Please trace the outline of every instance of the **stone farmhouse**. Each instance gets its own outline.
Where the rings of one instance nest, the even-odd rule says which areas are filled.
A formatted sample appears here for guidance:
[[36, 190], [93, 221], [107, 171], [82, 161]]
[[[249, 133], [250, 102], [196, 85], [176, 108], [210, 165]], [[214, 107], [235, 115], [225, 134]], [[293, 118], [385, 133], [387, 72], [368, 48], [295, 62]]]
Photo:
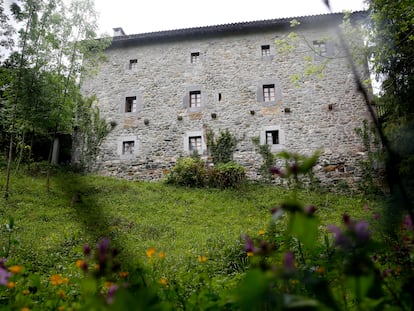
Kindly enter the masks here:
[[[245, 167], [249, 178], [259, 178], [258, 169], [263, 161], [252, 141], [257, 136], [262, 144], [270, 144], [272, 153], [286, 150], [308, 155], [320, 149], [322, 154], [314, 173], [323, 181], [342, 180], [353, 184], [360, 176], [358, 162], [365, 157], [363, 143], [354, 130], [361, 127], [364, 119], [369, 119], [363, 98], [356, 90], [355, 81], [342, 47], [337, 42], [336, 29], [343, 19], [343, 13], [296, 17], [299, 26], [291, 27], [292, 18], [257, 21], [128, 35], [120, 28], [115, 28], [112, 43], [106, 51], [107, 60], [100, 65], [97, 75], [83, 81], [82, 90], [85, 95], [96, 95], [101, 115], [114, 127], [104, 142], [94, 168], [101, 174], [139, 180], [157, 180], [176, 163], [177, 158], [196, 152], [207, 159], [206, 133], [209, 128], [216, 133], [227, 129], [240, 140], [233, 159]], [[323, 77], [313, 74], [306, 74], [306, 65], [323, 66]], [[356, 21], [365, 18], [366, 12], [354, 12], [350, 19]], [[365, 66], [360, 73], [368, 74]], [[296, 33], [296, 39], [292, 36], [291, 31]], [[293, 41], [292, 47], [285, 43]]]

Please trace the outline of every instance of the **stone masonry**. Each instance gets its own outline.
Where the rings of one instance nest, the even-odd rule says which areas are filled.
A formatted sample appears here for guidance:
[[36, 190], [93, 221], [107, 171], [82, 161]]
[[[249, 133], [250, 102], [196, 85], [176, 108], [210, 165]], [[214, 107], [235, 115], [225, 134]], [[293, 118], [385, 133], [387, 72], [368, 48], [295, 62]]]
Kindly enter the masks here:
[[[240, 140], [233, 160], [245, 167], [250, 178], [257, 178], [262, 160], [251, 139], [259, 136], [261, 143], [269, 143], [273, 152], [284, 150], [310, 155], [317, 150], [323, 151], [319, 163], [315, 170], [316, 176], [325, 182], [343, 180], [351, 184], [357, 181], [360, 175], [357, 162], [365, 157], [362, 141], [355, 133], [355, 128], [361, 127], [363, 119], [369, 119], [363, 98], [356, 90], [354, 78], [341, 47], [337, 44], [336, 27], [342, 20], [342, 13], [295, 18], [301, 23], [298, 27], [290, 28], [290, 19], [283, 19], [184, 29], [125, 36], [121, 28], [117, 28], [112, 44], [106, 51], [107, 61], [101, 64], [96, 76], [83, 81], [82, 90], [85, 95], [97, 95], [101, 115], [115, 127], [103, 143], [101, 152], [96, 160], [95, 169], [101, 174], [137, 180], [157, 180], [176, 163], [178, 157], [190, 154], [195, 147], [202, 156], [207, 156], [206, 143], [206, 131], [211, 128], [215, 133], [227, 129]], [[306, 56], [317, 65], [326, 64], [321, 78], [314, 75], [304, 75]], [[292, 31], [299, 35], [291, 52], [283, 53], [276, 41], [285, 39]], [[296, 74], [304, 76], [297, 83], [293, 83], [290, 77]], [[364, 12], [352, 14], [357, 17]]]

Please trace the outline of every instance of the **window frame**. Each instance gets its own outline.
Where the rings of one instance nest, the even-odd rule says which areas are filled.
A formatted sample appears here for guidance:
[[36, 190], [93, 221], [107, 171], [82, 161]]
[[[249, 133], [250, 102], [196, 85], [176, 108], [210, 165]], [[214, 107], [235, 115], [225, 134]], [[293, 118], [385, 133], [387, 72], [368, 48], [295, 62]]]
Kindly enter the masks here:
[[201, 94], [201, 90], [196, 90], [194, 91], [189, 91], [189, 103], [188, 107], [191, 109], [196, 109], [201, 108], [202, 104], [202, 102], [201, 98], [202, 98]]
[[271, 54], [270, 45], [268, 44], [264, 44], [266, 45], [261, 45], [261, 56], [263, 57], [267, 57], [271, 56]]
[[[282, 151], [285, 147], [286, 140], [285, 139], [285, 133], [283, 129], [282, 129], [280, 125], [274, 125], [272, 126], [267, 126], [263, 128], [262, 129], [260, 133], [260, 144], [263, 145], [268, 145], [270, 146], [270, 151], [274, 153]], [[268, 137], [268, 133], [277, 133], [277, 143], [273, 143], [274, 138], [272, 134], [272, 143], [270, 144], [269, 144]]]
[[191, 148], [191, 145], [190, 140], [196, 138], [201, 139], [201, 142], [199, 143], [200, 149], [199, 148], [195, 149], [197, 150], [197, 154], [201, 156], [205, 154], [207, 150], [207, 148], [204, 135], [202, 130], [197, 130], [195, 131], [189, 131], [185, 133], [183, 141], [184, 151], [185, 153], [189, 155], [193, 155], [195, 150]]
[[[135, 158], [139, 152], [139, 141], [138, 141], [136, 136], [122, 136], [118, 138], [117, 149], [117, 153], [120, 159], [123, 160], [131, 160]], [[128, 147], [129, 152], [125, 152], [127, 151], [127, 144], [129, 144], [129, 149]], [[132, 147], [131, 145], [132, 142]]]
[[200, 52], [191, 52], [190, 57], [190, 63], [192, 64], [196, 64], [200, 62]]
[[126, 96], [125, 99], [124, 109], [124, 113], [136, 113], [138, 110], [137, 96]]
[[263, 102], [267, 103], [276, 101], [276, 91], [275, 84], [263, 84], [262, 86], [263, 98]]
[[138, 66], [138, 64], [137, 59], [130, 59], [129, 62], [128, 69], [134, 71], [132, 70], [136, 70]]
[[[135, 152], [135, 141], [133, 140], [129, 140], [125, 141], [122, 141], [122, 155], [125, 156], [133, 155]], [[127, 151], [128, 148], [128, 153]]]

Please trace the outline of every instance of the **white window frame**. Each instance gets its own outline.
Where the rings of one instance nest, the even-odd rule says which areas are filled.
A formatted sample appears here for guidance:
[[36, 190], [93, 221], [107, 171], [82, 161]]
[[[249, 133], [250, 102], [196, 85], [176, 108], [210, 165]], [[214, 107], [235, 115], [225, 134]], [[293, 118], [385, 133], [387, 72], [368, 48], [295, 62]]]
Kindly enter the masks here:
[[190, 141], [191, 138], [201, 138], [201, 148], [199, 151], [197, 148], [197, 152], [199, 156], [203, 155], [206, 151], [207, 149], [205, 139], [203, 133], [203, 131], [189, 131], [188, 133], [187, 131], [184, 137], [184, 150], [188, 155], [192, 155], [194, 152], [194, 150], [191, 150]]
[[261, 55], [262, 57], [266, 57], [271, 56], [270, 45], [262, 45], [261, 48]]
[[138, 66], [138, 64], [137, 59], [130, 59], [129, 62], [129, 67], [128, 65], [129, 70], [136, 70]]
[[[270, 146], [271, 152], [278, 152], [283, 150], [285, 145], [285, 135], [284, 130], [278, 125], [274, 125], [276, 126], [268, 126], [262, 129], [260, 133], [260, 144], [263, 145], [267, 144]], [[276, 132], [277, 130], [278, 136], [278, 143], [273, 145], [273, 141], [270, 145], [268, 142], [268, 133]]]
[[313, 46], [315, 50], [315, 51], [319, 57], [324, 57], [328, 56], [327, 45], [325, 41], [314, 40], [313, 42]]
[[200, 59], [200, 52], [192, 52], [191, 54], [190, 61], [192, 64], [196, 64], [199, 63]]
[[201, 108], [202, 101], [201, 98], [201, 91], [199, 90], [195, 91], [190, 91], [189, 94], [189, 107], [190, 109], [195, 108]]
[[[138, 153], [139, 147], [139, 143], [136, 137], [137, 136], [124, 136], [119, 138], [118, 142], [117, 151], [118, 155], [121, 159], [122, 160], [134, 159]], [[131, 143], [132, 141], [133, 145], [132, 152], [127, 152], [126, 154], [125, 150], [126, 144]]]
[[262, 86], [263, 92], [263, 101], [266, 102], [272, 102], [276, 101], [276, 95], [275, 84], [265, 84]]

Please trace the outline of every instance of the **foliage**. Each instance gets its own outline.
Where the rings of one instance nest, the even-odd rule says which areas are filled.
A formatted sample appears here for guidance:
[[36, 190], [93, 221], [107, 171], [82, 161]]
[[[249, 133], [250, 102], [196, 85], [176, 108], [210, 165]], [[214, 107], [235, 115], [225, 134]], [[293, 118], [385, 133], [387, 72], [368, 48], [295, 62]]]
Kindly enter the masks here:
[[364, 120], [362, 128], [355, 129], [355, 131], [361, 138], [365, 148], [365, 151], [367, 155], [366, 159], [360, 161], [359, 165], [362, 171], [362, 179], [358, 185], [359, 189], [360, 190], [367, 195], [372, 194], [377, 194], [381, 192], [379, 182], [383, 177], [380, 176], [380, 170], [383, 169], [384, 163], [384, 155], [382, 150], [381, 150], [377, 132], [373, 125], [369, 126], [368, 121]]
[[[1, 80], [1, 108], [3, 117], [0, 121], [0, 128], [7, 132], [2, 138], [8, 142], [8, 173], [6, 177], [5, 196], [7, 196], [12, 159], [15, 154], [15, 149], [17, 145], [29, 146], [33, 155], [38, 148], [33, 147], [40, 142], [48, 141], [50, 148], [48, 155], [43, 154], [43, 159], [51, 161], [53, 142], [62, 134], [70, 135], [74, 126], [73, 122], [79, 110], [91, 109], [88, 100], [82, 100], [79, 84], [81, 74], [86, 74], [85, 62], [94, 64], [103, 58], [101, 52], [109, 43], [108, 39], [96, 40], [96, 15], [94, 11], [92, 2], [75, 0], [70, 3], [58, 0], [44, 1], [25, 0], [12, 5], [11, 9], [14, 19], [20, 27], [18, 40], [19, 46], [2, 65], [2, 72], [6, 75]], [[88, 116], [83, 113], [81, 117], [89, 117], [88, 122], [95, 125], [102, 122], [96, 119], [96, 113], [90, 112]], [[19, 163], [23, 156], [24, 148], [20, 148]], [[87, 134], [90, 126], [86, 128], [78, 128]]]
[[89, 169], [100, 150], [101, 144], [106, 136], [108, 135], [112, 128], [105, 120], [101, 118], [98, 108], [94, 103], [95, 98], [79, 98], [78, 105], [76, 111], [76, 120], [73, 125], [74, 129], [73, 138], [73, 143], [76, 149], [74, 147], [74, 163], [79, 165], [83, 169]]
[[[412, 255], [414, 251], [412, 218], [408, 214], [400, 223], [402, 230], [399, 236], [403, 241], [400, 247], [388, 248], [374, 239], [375, 234], [371, 227], [381, 216], [375, 212], [372, 224], [365, 220], [358, 221], [345, 213], [342, 218], [343, 228], [336, 225], [328, 225], [325, 230], [320, 230], [318, 210], [314, 205], [305, 205], [297, 198], [296, 193], [298, 188], [294, 188], [291, 199], [286, 200], [277, 208], [272, 209], [272, 221], [268, 232], [258, 237], [245, 236], [245, 250], [252, 261], [251, 269], [247, 273], [237, 292], [240, 310], [274, 309], [279, 310], [298, 308], [309, 310], [381, 310], [389, 308], [397, 310], [410, 310], [414, 305], [412, 285], [407, 285], [413, 280]], [[305, 174], [312, 168], [314, 161], [313, 157], [305, 159], [302, 163], [294, 162], [282, 175], [279, 168], [272, 169], [279, 177], [297, 179], [297, 174]], [[274, 231], [280, 221], [286, 219], [287, 225], [282, 232]], [[285, 153], [285, 158], [297, 158], [294, 154]], [[407, 275], [400, 277], [400, 271], [406, 271]], [[370, 213], [372, 209], [366, 205], [365, 210]]]
[[206, 184], [207, 171], [205, 167], [205, 163], [198, 157], [182, 157], [177, 160], [176, 165], [171, 169], [167, 176], [166, 182], [170, 184], [174, 184], [183, 186], [198, 187], [202, 187]]
[[237, 138], [230, 133], [228, 129], [224, 131], [220, 131], [219, 137], [215, 138], [213, 130], [209, 130], [207, 134], [207, 142], [208, 148], [213, 160], [213, 164], [226, 163], [232, 161], [233, 155], [237, 145]]
[[414, 13], [414, 9], [410, 0], [395, 1], [387, 0], [370, 0], [371, 24], [371, 35], [370, 39], [372, 43], [371, 47], [373, 68], [380, 79], [382, 84], [381, 105], [385, 105], [386, 109], [386, 118], [393, 123], [403, 122], [405, 120], [412, 120], [414, 109], [412, 103], [412, 99], [414, 96], [414, 75], [412, 63], [412, 56], [414, 53], [414, 27], [413, 23]]
[[239, 164], [232, 162], [225, 163], [220, 163], [213, 167], [208, 170], [208, 185], [213, 187], [217, 187], [222, 189], [229, 188], [235, 188], [239, 187], [246, 182], [246, 176], [244, 167]]
[[271, 147], [267, 144], [261, 145], [260, 142], [260, 138], [258, 137], [251, 139], [258, 150], [258, 153], [262, 156], [263, 160], [263, 163], [260, 168], [260, 172], [266, 179], [270, 179], [271, 177], [270, 169], [275, 163], [276, 158], [274, 154], [271, 151]]

